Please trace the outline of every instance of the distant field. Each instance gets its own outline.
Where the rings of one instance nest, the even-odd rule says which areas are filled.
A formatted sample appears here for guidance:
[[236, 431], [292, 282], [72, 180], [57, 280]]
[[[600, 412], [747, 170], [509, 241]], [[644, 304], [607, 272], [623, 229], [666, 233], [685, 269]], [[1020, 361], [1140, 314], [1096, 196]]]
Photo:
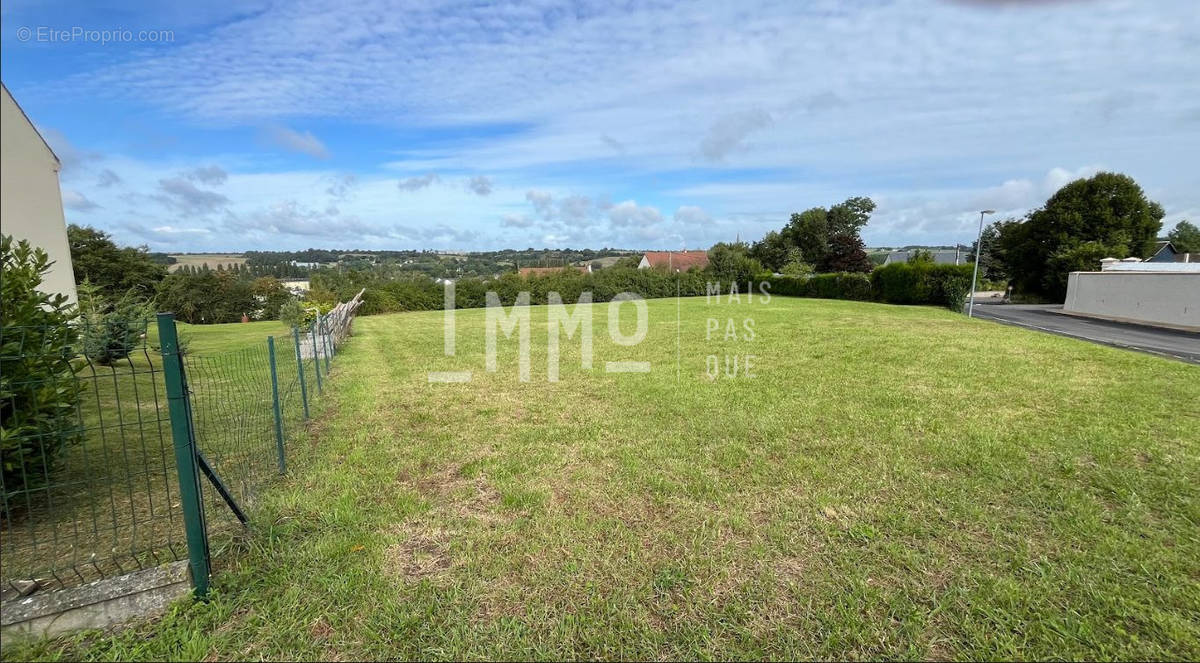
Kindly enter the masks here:
[[[517, 337], [499, 340], [498, 372], [485, 371], [484, 310], [458, 313], [456, 356], [445, 357], [441, 311], [360, 318], [290, 472], [257, 506], [255, 535], [224, 561], [211, 602], [182, 606], [162, 620], [118, 633], [45, 643], [13, 652], [12, 658], [353, 660], [366, 659], [1194, 659], [1200, 656], [1200, 437], [1200, 368], [1178, 362], [978, 320], [938, 309], [775, 297], [769, 303], [709, 304], [702, 298], [648, 302], [648, 335], [639, 345], [618, 347], [609, 336], [608, 304], [594, 306], [594, 367], [582, 368], [580, 338], [562, 339], [561, 381], [547, 382], [547, 307], [531, 308], [532, 381], [518, 381]], [[430, 384], [429, 371], [472, 371], [469, 383]], [[726, 375], [727, 357], [753, 355], [751, 374]], [[606, 362], [649, 362], [650, 373], [611, 373]], [[633, 334], [633, 305], [624, 305], [620, 331]]]
[[242, 254], [174, 254], [170, 256], [178, 261], [168, 267], [169, 271], [175, 271], [185, 265], [197, 267], [207, 264], [211, 268], [215, 270], [219, 264], [226, 267], [245, 264], [246, 260]]

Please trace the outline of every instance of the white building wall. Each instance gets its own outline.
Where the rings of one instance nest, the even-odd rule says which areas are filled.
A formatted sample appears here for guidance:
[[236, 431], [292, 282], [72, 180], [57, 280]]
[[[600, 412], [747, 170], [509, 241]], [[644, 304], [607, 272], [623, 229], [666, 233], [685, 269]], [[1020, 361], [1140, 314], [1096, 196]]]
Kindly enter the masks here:
[[1200, 331], [1200, 272], [1107, 271], [1103, 272], [1074, 272], [1069, 275], [1068, 289], [1064, 306], [1064, 312], [1110, 319], [1196, 329]]
[[1109, 263], [1102, 263], [1101, 272], [1128, 272], [1135, 271], [1158, 272], [1181, 272], [1200, 273], [1200, 262], [1135, 262], [1116, 261]]
[[58, 177], [59, 161], [4, 87], [0, 107], [0, 232], [13, 236], [15, 240], [25, 240], [46, 251], [53, 263], [42, 283], [43, 292], [66, 294], [73, 303], [77, 298]]

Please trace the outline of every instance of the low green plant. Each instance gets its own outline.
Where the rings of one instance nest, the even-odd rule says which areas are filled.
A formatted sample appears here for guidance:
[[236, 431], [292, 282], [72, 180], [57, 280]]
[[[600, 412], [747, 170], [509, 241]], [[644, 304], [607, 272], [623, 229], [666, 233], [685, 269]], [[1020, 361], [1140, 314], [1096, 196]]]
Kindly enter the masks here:
[[152, 304], [132, 288], [114, 301], [105, 296], [100, 287], [85, 280], [78, 288], [80, 313], [80, 330], [83, 354], [90, 360], [102, 365], [109, 365], [127, 358], [131, 352], [139, 346], [146, 333], [149, 321], [154, 313]]
[[293, 298], [284, 302], [278, 310], [278, 317], [280, 321], [291, 327], [299, 327], [303, 325], [304, 321], [304, 309], [301, 303], [298, 299]]
[[74, 376], [71, 363], [78, 340], [78, 331], [72, 323], [78, 314], [66, 295], [46, 293], [38, 288], [52, 264], [45, 251], [6, 235], [0, 237], [0, 360], [0, 458], [4, 497], [3, 515], [7, 518], [11, 496], [44, 486], [55, 467], [61, 449], [79, 434], [74, 422], [81, 387]]

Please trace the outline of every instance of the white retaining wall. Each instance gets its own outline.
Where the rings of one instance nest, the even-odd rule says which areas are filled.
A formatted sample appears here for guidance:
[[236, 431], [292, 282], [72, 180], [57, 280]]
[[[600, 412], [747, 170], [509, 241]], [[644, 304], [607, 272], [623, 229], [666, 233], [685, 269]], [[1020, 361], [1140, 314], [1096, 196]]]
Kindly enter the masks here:
[[1103, 318], [1200, 330], [1200, 272], [1105, 271], [1101, 272], [1074, 272], [1070, 274], [1064, 312]]

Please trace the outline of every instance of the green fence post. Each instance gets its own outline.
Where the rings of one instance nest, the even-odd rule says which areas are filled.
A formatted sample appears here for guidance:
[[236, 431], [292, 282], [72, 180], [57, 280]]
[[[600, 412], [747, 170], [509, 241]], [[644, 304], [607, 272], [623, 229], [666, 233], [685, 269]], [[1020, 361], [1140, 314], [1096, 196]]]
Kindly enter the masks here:
[[276, 441], [279, 471], [282, 476], [286, 471], [286, 467], [282, 420], [278, 384], [275, 349], [275, 340], [273, 336], [268, 336], [269, 364], [270, 368]]
[[324, 351], [324, 355], [326, 374], [328, 377], [330, 370], [330, 361], [329, 338], [327, 321], [323, 318], [320, 318], [320, 320], [322, 331], [321, 337]]
[[293, 335], [295, 343], [295, 349], [298, 365], [298, 375], [302, 399], [304, 415], [305, 421], [310, 418], [306, 384], [305, 382], [303, 361], [301, 347], [300, 336], [298, 327], [293, 327]]
[[318, 392], [318, 394], [322, 393], [322, 381], [320, 367], [320, 358], [318, 352], [316, 321], [314, 321], [311, 331], [314, 359], [314, 370]]
[[179, 489], [187, 542], [190, 567], [195, 597], [206, 598], [209, 585], [209, 554], [205, 516], [202, 501], [200, 475], [185, 372], [173, 313], [159, 313], [157, 319], [172, 437], [179, 480]]

